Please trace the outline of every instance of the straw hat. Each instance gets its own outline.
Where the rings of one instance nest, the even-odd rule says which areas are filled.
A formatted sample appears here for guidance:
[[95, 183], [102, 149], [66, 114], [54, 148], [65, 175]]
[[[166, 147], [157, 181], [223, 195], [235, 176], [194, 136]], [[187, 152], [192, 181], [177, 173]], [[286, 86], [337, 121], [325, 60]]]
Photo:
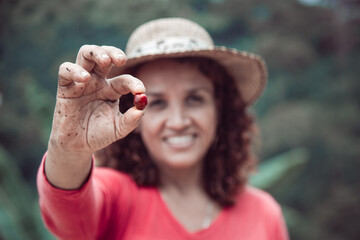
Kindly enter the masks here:
[[212, 39], [207, 31], [199, 25], [189, 20], [178, 18], [165, 18], [151, 21], [140, 26], [133, 32], [128, 41], [125, 52], [128, 58], [126, 65], [122, 68], [117, 70], [119, 74], [126, 73], [127, 69], [142, 63], [162, 58], [195, 57], [203, 57], [212, 59], [222, 65], [233, 78], [237, 84], [239, 92], [245, 102], [250, 105], [256, 101], [263, 91], [266, 84], [267, 76], [266, 66], [262, 58], [254, 54], [224, 47], [215, 46]]

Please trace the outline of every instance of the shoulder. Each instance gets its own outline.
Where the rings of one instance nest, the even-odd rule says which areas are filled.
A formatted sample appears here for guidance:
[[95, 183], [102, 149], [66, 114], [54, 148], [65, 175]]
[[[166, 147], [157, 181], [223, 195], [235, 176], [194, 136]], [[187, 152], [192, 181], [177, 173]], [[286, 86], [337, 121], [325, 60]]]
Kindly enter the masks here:
[[262, 190], [247, 185], [238, 195], [236, 205], [230, 210], [233, 221], [237, 227], [240, 226], [247, 226], [253, 231], [250, 233], [246, 233], [253, 236], [254, 233], [258, 234], [254, 239], [268, 239], [285, 240], [289, 239], [286, 226], [279, 203], [268, 193]]
[[130, 210], [133, 205], [135, 199], [137, 199], [141, 188], [137, 186], [134, 180], [127, 174], [111, 168], [105, 167], [94, 167], [92, 175], [92, 183], [94, 191], [102, 197], [106, 206], [111, 206], [112, 210], [117, 209], [117, 207], [121, 206], [121, 212], [126, 211], [126, 215], [128, 216]]
[[98, 183], [102, 185], [106, 185], [107, 186], [115, 189], [119, 187], [129, 186], [132, 187], [136, 187], [136, 184], [132, 178], [127, 174], [111, 168], [105, 167], [95, 167], [92, 173], [94, 180]]
[[101, 192], [104, 196], [108, 197], [109, 201], [118, 201], [122, 199], [127, 202], [135, 198], [139, 191], [139, 187], [131, 177], [127, 174], [111, 168], [105, 167], [94, 167], [90, 177], [91, 179], [92, 186], [97, 192]]
[[278, 202], [268, 193], [263, 190], [250, 186], [245, 186], [243, 190], [239, 194], [237, 198], [236, 207], [238, 209], [255, 212], [260, 213], [271, 216], [277, 216], [281, 215], [281, 208]]
[[94, 173], [93, 171], [94, 176], [99, 177], [105, 177], [108, 179], [109, 179], [116, 180], [114, 179], [123, 180], [131, 180], [131, 177], [125, 173], [119, 171], [115, 169], [107, 167], [94, 167]]
[[267, 204], [277, 204], [276, 200], [267, 192], [261, 189], [253, 187], [253, 186], [248, 185], [244, 187], [243, 191], [239, 193], [238, 199], [242, 199], [242, 198], [246, 199], [250, 199], [257, 202]]

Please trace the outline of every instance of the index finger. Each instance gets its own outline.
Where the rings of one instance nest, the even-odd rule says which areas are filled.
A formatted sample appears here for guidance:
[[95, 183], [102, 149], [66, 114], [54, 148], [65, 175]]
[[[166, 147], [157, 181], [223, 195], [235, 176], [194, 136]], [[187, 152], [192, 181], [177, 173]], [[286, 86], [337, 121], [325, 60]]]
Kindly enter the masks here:
[[110, 79], [109, 80], [109, 81], [111, 85], [114, 89], [116, 91], [126, 93], [132, 92], [134, 94], [145, 93], [146, 90], [144, 85], [142, 81], [135, 77], [129, 74], [124, 74]]
[[136, 94], [145, 93], [146, 89], [142, 82], [138, 79], [130, 75], [126, 74], [124, 74], [107, 80], [108, 84], [108, 87], [102, 89], [99, 93], [101, 96], [100, 98], [106, 99], [110, 99], [115, 100], [120, 98], [120, 96], [124, 95], [131, 92], [131, 93]]

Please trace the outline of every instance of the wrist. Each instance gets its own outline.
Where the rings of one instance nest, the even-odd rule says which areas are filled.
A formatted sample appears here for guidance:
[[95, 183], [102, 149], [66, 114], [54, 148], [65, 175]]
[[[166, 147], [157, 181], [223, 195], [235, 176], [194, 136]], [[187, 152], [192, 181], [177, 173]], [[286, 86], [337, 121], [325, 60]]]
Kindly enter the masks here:
[[48, 154], [47, 155], [61, 156], [65, 159], [90, 159], [93, 153], [92, 151], [79, 150], [69, 149], [65, 148], [63, 144], [57, 140], [55, 140], [50, 137], [47, 150]]
[[82, 186], [88, 177], [91, 170], [92, 162], [92, 153], [86, 152], [66, 151], [61, 148], [59, 148], [55, 145], [49, 144], [47, 152], [45, 161], [44, 170], [46, 177], [51, 184], [56, 187], [63, 189], [76, 189]]

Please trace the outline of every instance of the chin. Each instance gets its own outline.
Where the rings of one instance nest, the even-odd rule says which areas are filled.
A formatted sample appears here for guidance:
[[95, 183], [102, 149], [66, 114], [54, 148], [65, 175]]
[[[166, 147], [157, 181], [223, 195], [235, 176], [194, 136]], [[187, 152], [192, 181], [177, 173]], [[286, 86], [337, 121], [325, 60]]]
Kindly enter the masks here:
[[198, 157], [178, 156], [174, 156], [170, 159], [163, 159], [165, 160], [161, 163], [163, 164], [170, 168], [179, 169], [183, 169], [192, 168], [199, 165], [200, 163], [201, 165], [203, 161], [203, 157]]
[[189, 162], [173, 162], [166, 164], [168, 167], [175, 169], [188, 169], [198, 165], [197, 163]]

